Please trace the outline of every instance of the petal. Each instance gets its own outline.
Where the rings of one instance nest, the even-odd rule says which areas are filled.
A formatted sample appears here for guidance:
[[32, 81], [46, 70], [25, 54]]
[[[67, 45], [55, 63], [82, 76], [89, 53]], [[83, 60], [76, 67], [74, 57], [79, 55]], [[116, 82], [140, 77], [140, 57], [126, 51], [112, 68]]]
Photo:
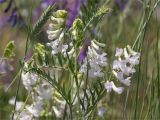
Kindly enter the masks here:
[[107, 81], [104, 85], [107, 91], [107, 92], [111, 92], [112, 90], [112, 82]]
[[123, 49], [119, 48], [116, 48], [116, 52], [115, 56], [116, 56], [120, 57], [122, 54], [123, 53]]
[[124, 88], [122, 87], [116, 87], [114, 83], [112, 81], [112, 86], [113, 90], [119, 94], [121, 94], [124, 90]]

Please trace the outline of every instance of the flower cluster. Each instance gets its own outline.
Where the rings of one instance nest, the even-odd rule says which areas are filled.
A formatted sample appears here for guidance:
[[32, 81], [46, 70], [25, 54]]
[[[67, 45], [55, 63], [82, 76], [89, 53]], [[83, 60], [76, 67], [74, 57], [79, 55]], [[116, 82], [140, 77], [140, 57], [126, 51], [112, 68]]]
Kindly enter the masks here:
[[[46, 113], [51, 115], [53, 112], [56, 118], [60, 118], [65, 117], [66, 114], [71, 115], [74, 109], [78, 104], [80, 109], [76, 113], [84, 112], [85, 113], [91, 105], [94, 106], [99, 99], [99, 95], [103, 95], [103, 91], [107, 90], [107, 92], [114, 91], [120, 94], [124, 91], [124, 87], [116, 87], [111, 78], [106, 82], [105, 77], [104, 69], [108, 64], [107, 54], [101, 49], [106, 45], [95, 40], [87, 40], [83, 41], [85, 38], [83, 21], [78, 18], [74, 20], [73, 24], [70, 29], [66, 28], [66, 24], [67, 12], [64, 10], [57, 10], [51, 17], [51, 22], [47, 31], [48, 39], [50, 40], [46, 45], [51, 48], [51, 54], [54, 56], [61, 53], [65, 58], [66, 54], [67, 56], [64, 60], [64, 65], [62, 62], [61, 68], [69, 72], [69, 82], [59, 81], [59, 75], [50, 74], [51, 71], [57, 73], [56, 68], [59, 68], [58, 65], [52, 67], [52, 63], [51, 66], [49, 59], [54, 59], [47, 56], [49, 55], [48, 48], [46, 53], [44, 45], [37, 44], [34, 55], [40, 55], [39, 58], [43, 56], [42, 62], [46, 60], [46, 64], [40, 65], [36, 63], [37, 57], [31, 57], [35, 60], [27, 62], [23, 66], [27, 72], [22, 72], [22, 83], [28, 92], [33, 102], [29, 105], [19, 102], [16, 107], [16, 112], [15, 119], [26, 120], [36, 119]], [[139, 64], [139, 60], [140, 54], [132, 50], [130, 46], [125, 47], [127, 48], [117, 48], [115, 56], [117, 58], [113, 61], [113, 65], [111, 69], [111, 73], [110, 78], [114, 75], [114, 79], [118, 79], [119, 82], [126, 86], [130, 86], [130, 82], [131, 77], [135, 71], [135, 66]], [[97, 89], [102, 88], [99, 90], [97, 90], [88, 83], [88, 79], [99, 78], [105, 78], [98, 83]], [[101, 104], [98, 108], [98, 116], [103, 116], [107, 110]], [[50, 84], [46, 81], [39, 77], [37, 74], [41, 74], [46, 80], [51, 77], [50, 81], [52, 81]], [[34, 73], [31, 72], [29, 67], [32, 67], [32, 62], [37, 69], [35, 69]], [[84, 84], [82, 75], [83, 73], [86, 79], [86, 84]], [[43, 72], [37, 72], [38, 69], [42, 69]], [[104, 83], [104, 87], [100, 84]], [[52, 105], [49, 107], [46, 105]], [[65, 60], [67, 61], [65, 64]], [[69, 89], [67, 88], [69, 85]]]
[[107, 64], [107, 60], [106, 55], [108, 54], [104, 53], [100, 53], [100, 47], [104, 47], [105, 45], [94, 40], [92, 40], [90, 45], [88, 47], [88, 51], [84, 51], [87, 52], [87, 56], [84, 61], [83, 65], [81, 66], [81, 70], [80, 70], [81, 72], [86, 74], [88, 69], [88, 73], [89, 77], [93, 78], [94, 77], [103, 77], [104, 75], [103, 71], [102, 73], [103, 66], [104, 68]]
[[52, 23], [49, 24], [49, 30], [47, 30], [48, 38], [48, 39], [52, 41], [48, 43], [47, 42], [47, 46], [50, 46], [52, 49], [52, 55], [54, 55], [60, 52], [63, 54], [65, 54], [67, 49], [68, 49], [68, 45], [66, 44], [64, 44], [64, 37], [65, 33], [64, 31], [65, 19], [67, 15], [67, 12], [64, 10], [59, 10], [55, 12], [51, 18]]
[[36, 84], [38, 76], [35, 74], [30, 74], [29, 72], [27, 73], [22, 73], [22, 82], [26, 89], [30, 91], [31, 89], [32, 91], [32, 86]]
[[[117, 59], [113, 61], [113, 68], [112, 66], [113, 71], [112, 71], [114, 75], [120, 82], [126, 86], [130, 86], [130, 84], [131, 80], [130, 80], [132, 75], [136, 72], [135, 68], [136, 67], [134, 66], [139, 64], [139, 61], [140, 53], [133, 51], [129, 45], [125, 48], [123, 49], [121, 48], [117, 48], [116, 51], [115, 57], [116, 55]], [[121, 87], [117, 88], [111, 80], [111, 82], [107, 81], [105, 84], [105, 86], [107, 90], [107, 91], [111, 91], [112, 89], [118, 93], [122, 93], [123, 89], [123, 87]]]
[[19, 118], [17, 119], [24, 120], [31, 120], [31, 119], [39, 117], [44, 109], [43, 107], [45, 106], [45, 102], [51, 99], [52, 95], [52, 92], [53, 90], [51, 86], [48, 82], [40, 80], [40, 79], [36, 74], [30, 73], [29, 72], [25, 73], [23, 71], [22, 76], [22, 82], [25, 87], [29, 92], [30, 95], [31, 93], [33, 103], [31, 105], [27, 105], [23, 106], [23, 104], [19, 105], [19, 102], [16, 103], [18, 103], [16, 107], [19, 106], [18, 108], [20, 109], [16, 109], [17, 114], [13, 117], [16, 119]]
[[67, 111], [68, 112], [66, 104], [66, 102], [60, 94], [55, 90], [53, 96], [54, 94], [53, 102], [54, 100], [55, 105], [52, 106], [52, 109], [54, 113], [57, 118], [62, 118], [64, 114], [65, 108]]

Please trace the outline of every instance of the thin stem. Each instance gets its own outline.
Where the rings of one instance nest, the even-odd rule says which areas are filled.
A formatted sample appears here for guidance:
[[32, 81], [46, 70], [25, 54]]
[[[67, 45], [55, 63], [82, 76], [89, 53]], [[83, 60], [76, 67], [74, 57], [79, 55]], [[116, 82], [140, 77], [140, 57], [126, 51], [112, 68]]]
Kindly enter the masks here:
[[[20, 79], [19, 78], [18, 83], [16, 93], [16, 97], [14, 105], [14, 111], [12, 115], [12, 120], [14, 119], [14, 115], [16, 106], [16, 103], [17, 99], [20, 86], [20, 84], [21, 76], [20, 76]], [[24, 57], [23, 61], [25, 61], [28, 49], [29, 37], [29, 32], [28, 32], [26, 44], [25, 49]], [[20, 70], [20, 75], [23, 73], [22, 72], [22, 70]], [[22, 68], [23, 68], [23, 67], [22, 66]]]
[[86, 78], [85, 82], [86, 80], [85, 85], [85, 91], [87, 89], [88, 81], [88, 75], [89, 69], [88, 58], [87, 59], [87, 71]]
[[55, 66], [39, 66], [36, 68], [40, 68], [38, 69], [43, 68], [47, 68], [60, 69], [61, 70], [62, 69], [67, 71], [69, 69], [67, 67], [63, 67]]
[[14, 78], [7, 88], [6, 91], [6, 93], [13, 84], [14, 82], [15, 84], [15, 82], [19, 76], [21, 72], [21, 70], [19, 70], [19, 71]]
[[[16, 96], [14, 104], [14, 110], [12, 116], [12, 120], [14, 119], [14, 114], [15, 112], [17, 99], [20, 86], [20, 81], [21, 79], [18, 80], [18, 81], [16, 93]], [[22, 69], [20, 73], [21, 75], [22, 73]]]
[[19, 111], [18, 116], [17, 114], [16, 120], [18, 120], [20, 114], [25, 107], [26, 104], [29, 98], [31, 93], [30, 92], [27, 96], [27, 97], [23, 105], [20, 109], [22, 111]]
[[147, 25], [150, 20], [153, 13], [157, 6], [160, 1], [160, 0], [158, 0], [154, 5], [153, 9], [151, 10], [146, 21], [141, 28], [141, 29], [134, 43], [132, 48], [134, 48], [138, 41], [142, 33], [145, 29]]
[[69, 105], [70, 111], [70, 120], [74, 119], [73, 118], [72, 111], [72, 105], [71, 104]]
[[74, 76], [76, 84], [77, 90], [78, 103], [79, 105], [78, 104], [79, 110], [80, 112], [80, 100], [79, 89], [79, 85], [77, 75], [78, 74], [77, 67], [77, 54], [78, 52], [76, 46], [75, 49], [75, 72]]

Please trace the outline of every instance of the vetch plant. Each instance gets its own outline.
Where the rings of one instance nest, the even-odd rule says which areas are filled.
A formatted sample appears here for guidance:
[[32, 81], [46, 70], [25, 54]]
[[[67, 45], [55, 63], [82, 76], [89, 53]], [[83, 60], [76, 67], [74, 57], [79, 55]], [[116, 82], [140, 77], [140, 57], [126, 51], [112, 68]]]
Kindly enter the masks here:
[[59, 53], [59, 52], [65, 54], [67, 49], [68, 49], [68, 45], [64, 44], [64, 42], [65, 30], [64, 32], [65, 19], [67, 15], [67, 11], [63, 10], [60, 10], [56, 12], [52, 15], [54, 16], [51, 16], [51, 19], [53, 23], [50, 23], [49, 26], [49, 30], [47, 30], [48, 38], [50, 40], [54, 40], [49, 43], [47, 43], [47, 46], [50, 46], [52, 49], [52, 55]]
[[[92, 36], [86, 35], [90, 32], [90, 27], [93, 26], [93, 21], [103, 17], [105, 13], [109, 13], [110, 9], [103, 6], [96, 11], [95, 16], [91, 16], [91, 20], [87, 23], [83, 19], [77, 18], [74, 21], [71, 27], [68, 28], [66, 24], [67, 20], [67, 11], [61, 10], [54, 11], [52, 7], [49, 6], [40, 19], [32, 29], [32, 30], [29, 34], [27, 41], [31, 42], [32, 38], [31, 36], [38, 35], [44, 24], [47, 24], [47, 19], [49, 24], [46, 31], [48, 38], [47, 44], [37, 43], [34, 46], [33, 54], [31, 58], [27, 60], [21, 60], [21, 72], [20, 76], [21, 76], [22, 83], [28, 93], [26, 101], [22, 102], [21, 107], [18, 107], [17, 96], [16, 95], [15, 101], [15, 110], [13, 111], [12, 118], [15, 119], [25, 120], [49, 118], [55, 119], [59, 118], [64, 119], [88, 119], [94, 116], [95, 111], [99, 116], [103, 116], [107, 112], [107, 108], [103, 105], [98, 108], [98, 103], [106, 96], [107, 92], [111, 92], [112, 90], [119, 94], [123, 93], [125, 87], [118, 87], [117, 83], [127, 86], [131, 86], [131, 79], [132, 75], [136, 72], [135, 66], [139, 64], [140, 53], [133, 51], [129, 45], [124, 48], [116, 48], [115, 60], [110, 62], [110, 58], [107, 57], [107, 53], [103, 50], [107, 45], [97, 40]], [[109, 68], [108, 72], [105, 71]], [[113, 65], [109, 64], [113, 62]], [[10, 103], [13, 104], [13, 101]], [[17, 107], [20, 109], [16, 109]]]

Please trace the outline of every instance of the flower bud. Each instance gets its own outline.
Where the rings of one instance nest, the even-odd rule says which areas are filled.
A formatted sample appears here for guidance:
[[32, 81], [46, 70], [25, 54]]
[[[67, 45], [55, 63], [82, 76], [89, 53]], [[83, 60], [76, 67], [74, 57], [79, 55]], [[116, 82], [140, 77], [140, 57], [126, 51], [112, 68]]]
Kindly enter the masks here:
[[73, 37], [74, 40], [81, 40], [82, 38], [83, 24], [82, 20], [78, 18], [74, 20], [76, 21], [73, 22], [73, 25], [71, 29], [72, 30], [71, 33]]
[[67, 15], [67, 11], [63, 10], [57, 10], [57, 11], [53, 13], [53, 16], [57, 18], [65, 18]]

